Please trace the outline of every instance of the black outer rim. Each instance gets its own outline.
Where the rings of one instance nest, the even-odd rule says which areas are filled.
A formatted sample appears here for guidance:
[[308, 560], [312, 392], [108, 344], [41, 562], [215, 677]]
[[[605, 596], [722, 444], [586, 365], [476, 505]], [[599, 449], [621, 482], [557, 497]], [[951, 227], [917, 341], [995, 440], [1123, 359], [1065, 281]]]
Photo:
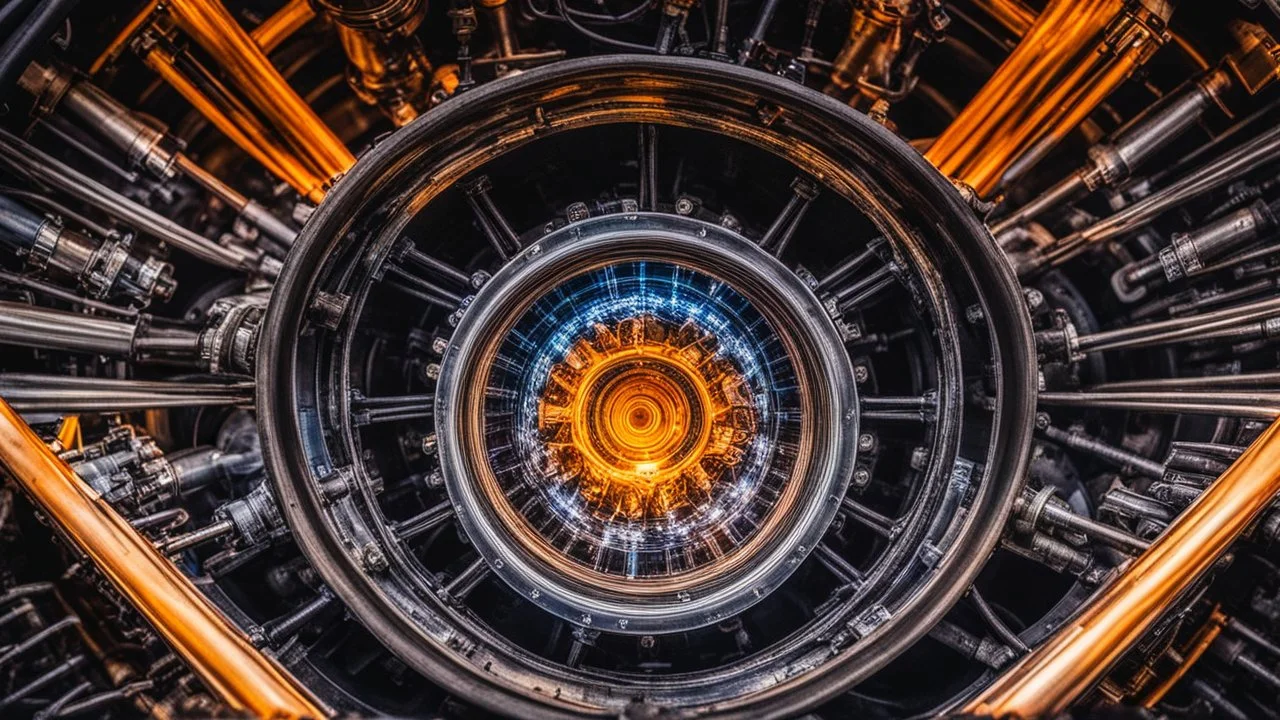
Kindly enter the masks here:
[[986, 229], [950, 182], [901, 139], [858, 112], [821, 93], [771, 75], [721, 62], [662, 56], [617, 55], [559, 62], [469, 91], [464, 102], [449, 103], [391, 135], [364, 154], [350, 172], [339, 181], [302, 230], [277, 281], [262, 327], [257, 368], [257, 405], [266, 465], [284, 516], [301, 550], [347, 607], [391, 651], [452, 692], [502, 714], [524, 717], [573, 717], [571, 706], [549, 704], [504, 691], [410, 639], [401, 618], [364, 574], [357, 561], [333, 534], [316, 531], [326, 523], [323, 500], [309, 483], [290, 483], [289, 478], [307, 476], [306, 463], [296, 446], [299, 430], [293, 382], [262, 382], [262, 378], [293, 378], [297, 362], [290, 349], [307, 318], [312, 270], [320, 266], [337, 231], [347, 227], [353, 205], [358, 205], [404, 152], [431, 139], [436, 128], [492, 114], [507, 96], [551, 79], [567, 86], [591, 80], [591, 73], [681, 76], [728, 84], [786, 107], [804, 105], [808, 114], [843, 127], [851, 140], [880, 156], [897, 176], [912, 181], [930, 206], [950, 220], [945, 230], [976, 275], [994, 281], [983, 286], [982, 309], [1002, 366], [998, 391], [1005, 404], [993, 416], [991, 446], [996, 450], [975, 506], [981, 510], [966, 521], [955, 544], [970, 551], [946, 556], [920, 596], [928, 600], [909, 604], [899, 614], [862, 640], [863, 650], [830, 660], [834, 667], [808, 682], [768, 689], [730, 707], [704, 708], [708, 713], [755, 717], [796, 715], [823, 703], [856, 684], [920, 639], [965, 593], [995, 547], [1027, 468], [1036, 395], [1034, 347], [1030, 324], [1016, 278]]

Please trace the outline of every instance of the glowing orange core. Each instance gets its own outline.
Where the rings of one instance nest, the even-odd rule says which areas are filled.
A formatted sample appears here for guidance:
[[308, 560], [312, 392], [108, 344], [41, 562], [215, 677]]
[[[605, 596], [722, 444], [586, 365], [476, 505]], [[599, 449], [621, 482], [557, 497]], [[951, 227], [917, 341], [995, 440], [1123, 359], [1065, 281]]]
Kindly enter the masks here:
[[594, 335], [574, 343], [563, 362], [554, 365], [539, 404], [539, 430], [549, 449], [553, 474], [575, 485], [591, 511], [604, 518], [638, 520], [692, 512], [712, 496], [720, 479], [741, 460], [755, 429], [755, 413], [749, 386], [733, 363], [716, 354], [716, 338], [690, 322], [677, 327], [648, 315], [620, 321], [614, 326], [595, 325]]

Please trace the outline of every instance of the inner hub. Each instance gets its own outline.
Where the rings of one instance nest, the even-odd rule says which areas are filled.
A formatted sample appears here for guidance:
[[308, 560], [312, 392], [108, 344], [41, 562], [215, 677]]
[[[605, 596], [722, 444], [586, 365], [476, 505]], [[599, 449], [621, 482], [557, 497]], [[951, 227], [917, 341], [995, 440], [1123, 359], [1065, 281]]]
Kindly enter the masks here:
[[[770, 326], [746, 297], [711, 276], [668, 262], [634, 261], [607, 265], [568, 279], [523, 312], [504, 340], [490, 374], [485, 412], [487, 448], [502, 494], [541, 539], [593, 571], [635, 578], [679, 575], [731, 554], [763, 524], [795, 463], [773, 449], [775, 440], [799, 437], [800, 424], [779, 412], [799, 414], [794, 368], [773, 333], [750, 334], [750, 329]], [[513, 387], [538, 402], [514, 402], [500, 389]]]
[[445, 356], [437, 397], [437, 416], [453, 420], [439, 429], [445, 480], [474, 544], [513, 587], [575, 620], [602, 618], [620, 632], [707, 625], [731, 607], [748, 607], [783, 581], [815, 546], [849, 477], [857, 415], [851, 373], [835, 328], [797, 277], [749, 241], [723, 228], [669, 215], [594, 218], [547, 236], [505, 267], [480, 292], [459, 324], [459, 352]]

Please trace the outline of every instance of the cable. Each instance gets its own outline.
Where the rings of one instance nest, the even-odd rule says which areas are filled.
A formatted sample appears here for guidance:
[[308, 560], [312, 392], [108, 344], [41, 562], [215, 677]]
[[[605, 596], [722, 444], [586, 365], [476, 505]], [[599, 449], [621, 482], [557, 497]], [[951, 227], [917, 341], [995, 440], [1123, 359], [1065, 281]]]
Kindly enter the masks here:
[[[629, 22], [646, 14], [652, 7], [650, 0], [645, 0], [634, 8], [618, 15], [612, 15], [601, 13], [595, 13], [566, 7], [567, 15], [578, 18], [582, 22], [592, 24], [621, 24]], [[556, 22], [565, 22], [566, 14], [554, 14], [548, 9], [541, 9], [536, 6], [533, 0], [526, 0], [526, 7], [531, 14], [540, 19], [548, 20]]]

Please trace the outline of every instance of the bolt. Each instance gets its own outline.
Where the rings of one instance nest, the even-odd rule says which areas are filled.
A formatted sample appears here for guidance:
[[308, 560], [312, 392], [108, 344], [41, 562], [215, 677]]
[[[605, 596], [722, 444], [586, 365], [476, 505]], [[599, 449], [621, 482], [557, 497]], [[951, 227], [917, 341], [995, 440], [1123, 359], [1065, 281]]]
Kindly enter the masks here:
[[432, 342], [432, 351], [437, 355], [443, 355], [447, 350], [449, 343], [447, 339], [442, 337], [435, 337]]
[[370, 543], [364, 547], [362, 555], [362, 560], [365, 570], [372, 572], [381, 572], [389, 568], [389, 563], [383, 551], [373, 543]]
[[433, 433], [427, 435], [422, 438], [421, 445], [422, 452], [427, 455], [434, 455], [437, 450], [437, 435]]
[[870, 472], [864, 468], [858, 468], [854, 473], [852, 479], [853, 483], [857, 486], [862, 487], [867, 485], [871, 478]]
[[869, 371], [867, 367], [863, 365], [854, 366], [854, 378], [856, 383], [861, 384], [866, 382], [869, 378]]
[[675, 204], [675, 209], [677, 214], [686, 216], [691, 214], [694, 210], [694, 205], [693, 201], [686, 197], [680, 197]]
[[864, 452], [870, 452], [875, 446], [875, 439], [873, 435], [865, 433], [859, 436], [858, 441], [858, 450]]
[[423, 374], [425, 378], [430, 381], [438, 380], [441, 372], [441, 366], [437, 363], [428, 363], [423, 368]]

